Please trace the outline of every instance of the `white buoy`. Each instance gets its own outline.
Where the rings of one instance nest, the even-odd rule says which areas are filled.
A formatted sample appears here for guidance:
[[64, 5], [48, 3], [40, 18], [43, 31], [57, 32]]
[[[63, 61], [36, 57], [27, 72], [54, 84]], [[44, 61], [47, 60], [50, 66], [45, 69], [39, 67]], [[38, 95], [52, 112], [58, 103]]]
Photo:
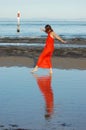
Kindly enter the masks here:
[[20, 11], [18, 11], [17, 14], [17, 32], [20, 32]]

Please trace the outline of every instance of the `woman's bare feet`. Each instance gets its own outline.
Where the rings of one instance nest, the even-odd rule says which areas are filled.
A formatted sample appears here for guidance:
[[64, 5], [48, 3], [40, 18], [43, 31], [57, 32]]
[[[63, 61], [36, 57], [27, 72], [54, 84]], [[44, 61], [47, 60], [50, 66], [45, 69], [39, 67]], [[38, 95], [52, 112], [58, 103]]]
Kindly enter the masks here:
[[32, 73], [36, 72], [38, 70], [38, 66], [37, 66], [30, 72]]
[[49, 73], [52, 74], [53, 72], [51, 68], [50, 69]]

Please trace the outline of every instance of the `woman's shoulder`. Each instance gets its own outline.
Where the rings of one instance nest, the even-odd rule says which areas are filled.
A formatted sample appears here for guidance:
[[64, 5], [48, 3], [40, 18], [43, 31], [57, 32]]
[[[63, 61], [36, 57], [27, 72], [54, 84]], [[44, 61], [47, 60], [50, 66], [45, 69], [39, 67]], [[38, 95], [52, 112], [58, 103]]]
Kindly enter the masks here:
[[54, 38], [55, 36], [55, 32], [53, 30], [50, 34], [50, 36]]
[[53, 35], [57, 34], [53, 31], [49, 34]]

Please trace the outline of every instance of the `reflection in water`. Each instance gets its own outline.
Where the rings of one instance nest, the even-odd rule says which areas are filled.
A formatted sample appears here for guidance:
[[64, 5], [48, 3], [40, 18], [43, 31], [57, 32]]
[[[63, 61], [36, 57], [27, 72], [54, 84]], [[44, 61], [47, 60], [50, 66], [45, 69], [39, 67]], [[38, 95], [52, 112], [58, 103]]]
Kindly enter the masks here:
[[51, 117], [52, 113], [53, 113], [54, 101], [53, 93], [51, 85], [52, 77], [51, 75], [41, 76], [36, 75], [38, 74], [33, 74], [33, 75], [36, 79], [38, 86], [44, 98], [45, 102], [46, 111], [45, 118], [47, 118]]

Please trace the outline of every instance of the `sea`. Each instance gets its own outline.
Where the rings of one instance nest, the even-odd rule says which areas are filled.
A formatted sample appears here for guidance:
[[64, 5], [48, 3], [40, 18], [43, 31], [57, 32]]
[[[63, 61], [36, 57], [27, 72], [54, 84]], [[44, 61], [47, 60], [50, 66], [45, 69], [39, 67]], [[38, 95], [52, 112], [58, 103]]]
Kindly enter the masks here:
[[55, 32], [59, 35], [63, 37], [64, 38], [86, 38], [86, 21], [84, 20], [27, 20], [25, 19], [21, 20], [20, 18], [20, 31], [21, 32], [17, 33], [17, 19], [0, 19], [0, 37], [45, 37], [46, 35], [45, 33], [40, 30], [40, 28], [44, 28], [46, 24], [50, 24]]

